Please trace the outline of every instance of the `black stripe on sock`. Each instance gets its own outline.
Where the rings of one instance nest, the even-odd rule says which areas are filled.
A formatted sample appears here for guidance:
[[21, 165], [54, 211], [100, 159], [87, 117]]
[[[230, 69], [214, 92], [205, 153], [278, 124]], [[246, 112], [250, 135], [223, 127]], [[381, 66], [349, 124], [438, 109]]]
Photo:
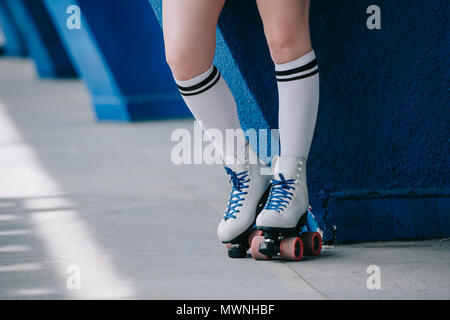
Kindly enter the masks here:
[[316, 65], [317, 67], [317, 60], [315, 57], [315, 59], [305, 65], [292, 69], [284, 71], [276, 71], [276, 76], [285, 76], [294, 74], [306, 71], [315, 67]]
[[281, 79], [277, 78], [277, 81], [280, 82], [284, 82], [297, 80], [309, 77], [314, 75], [318, 73], [319, 71], [318, 69], [314, 70], [314, 71], [307, 74], [302, 75], [297, 77], [289, 78], [283, 78]]
[[219, 73], [216, 80], [212, 81], [214, 82], [202, 90], [194, 93], [185, 93], [180, 91], [181, 95], [186, 96], [191, 96], [200, 94], [208, 90], [214, 86], [220, 79], [221, 77], [220, 73]]
[[197, 84], [189, 87], [184, 87], [177, 85], [180, 91], [187, 92], [196, 90], [201, 88], [207, 85], [213, 80], [216, 75], [218, 71], [216, 67], [214, 66], [213, 70], [209, 76], [204, 80]]

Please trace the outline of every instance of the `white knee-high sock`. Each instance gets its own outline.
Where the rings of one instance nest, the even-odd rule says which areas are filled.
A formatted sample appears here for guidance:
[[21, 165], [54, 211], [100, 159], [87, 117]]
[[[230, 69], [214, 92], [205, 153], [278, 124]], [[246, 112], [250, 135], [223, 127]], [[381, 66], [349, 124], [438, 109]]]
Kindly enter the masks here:
[[[216, 149], [225, 161], [226, 154], [234, 155], [237, 151], [226, 149], [226, 129], [242, 129], [238, 117], [236, 103], [234, 97], [225, 81], [216, 67], [213, 65], [204, 73], [192, 79], [184, 81], [175, 80], [178, 86], [180, 92], [184, 100], [197, 121], [201, 121], [203, 130], [216, 129], [222, 133], [224, 139], [221, 145], [217, 143]], [[235, 149], [239, 150], [239, 143], [242, 143], [245, 138], [241, 130], [238, 131], [239, 137]]]
[[311, 52], [291, 62], [280, 64], [275, 64], [276, 76], [278, 86], [279, 100], [279, 126], [281, 150], [281, 155], [297, 157], [303, 157], [307, 160], [314, 132], [317, 115], [319, 99], [319, 78], [317, 62], [314, 51]]

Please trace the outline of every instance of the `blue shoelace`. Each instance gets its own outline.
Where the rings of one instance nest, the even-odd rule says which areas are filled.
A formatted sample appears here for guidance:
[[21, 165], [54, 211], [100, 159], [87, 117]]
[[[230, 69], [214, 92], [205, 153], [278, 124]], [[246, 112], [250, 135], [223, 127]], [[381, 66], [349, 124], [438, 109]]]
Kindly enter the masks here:
[[281, 172], [279, 175], [279, 180], [272, 178], [272, 186], [270, 191], [269, 196], [264, 209], [269, 210], [274, 210], [280, 213], [286, 206], [292, 198], [293, 193], [288, 190], [295, 190], [295, 188], [291, 185], [295, 184], [295, 179], [290, 179], [286, 180]]
[[242, 203], [240, 203], [244, 198], [243, 196], [249, 192], [242, 191], [250, 186], [247, 184], [251, 179], [247, 179], [248, 175], [248, 171], [244, 171], [239, 173], [237, 173], [228, 167], [225, 167], [227, 174], [230, 175], [230, 182], [232, 182], [232, 189], [229, 202], [223, 218], [225, 220], [232, 218], [236, 219], [235, 213], [239, 213], [238, 207], [242, 206]]

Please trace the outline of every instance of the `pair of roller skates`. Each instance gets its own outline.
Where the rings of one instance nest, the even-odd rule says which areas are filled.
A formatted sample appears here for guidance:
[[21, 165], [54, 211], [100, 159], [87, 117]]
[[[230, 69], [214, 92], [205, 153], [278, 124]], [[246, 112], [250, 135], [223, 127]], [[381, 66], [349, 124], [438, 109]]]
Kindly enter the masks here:
[[247, 253], [250, 248], [252, 257], [256, 260], [269, 260], [277, 257], [284, 260], [295, 261], [299, 261], [305, 255], [317, 256], [321, 253], [322, 245], [322, 238], [316, 223], [310, 206], [307, 213], [300, 219], [299, 224], [294, 230], [288, 231], [265, 228], [258, 229], [255, 223], [239, 237], [227, 243], [228, 255], [231, 258], [242, 258], [247, 257]]
[[[242, 162], [236, 157], [236, 163], [225, 167], [232, 183], [232, 189], [225, 214], [218, 228], [218, 238], [228, 247], [228, 256], [232, 258], [246, 257], [248, 249], [251, 249], [252, 257], [258, 260], [267, 260], [277, 257], [286, 260], [299, 261], [304, 254], [319, 255], [322, 247], [322, 240], [315, 221], [308, 204], [308, 193], [306, 183], [306, 159], [283, 156], [275, 158], [272, 178], [266, 174], [269, 168], [263, 163], [249, 164], [246, 157]], [[254, 151], [249, 147], [249, 154], [255, 156]]]

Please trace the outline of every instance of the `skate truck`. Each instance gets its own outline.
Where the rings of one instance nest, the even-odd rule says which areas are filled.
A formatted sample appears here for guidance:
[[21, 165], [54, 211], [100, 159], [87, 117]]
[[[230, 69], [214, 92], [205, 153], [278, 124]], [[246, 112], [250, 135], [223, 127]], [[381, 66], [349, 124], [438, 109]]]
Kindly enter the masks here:
[[302, 259], [303, 255], [309, 255], [316, 256], [321, 253], [322, 245], [322, 237], [314, 217], [310, 206], [307, 212], [301, 218], [295, 228], [289, 229], [265, 228], [261, 228], [251, 233], [250, 245], [252, 257], [257, 260], [269, 260], [273, 258], [278, 258], [283, 260], [298, 261]]

